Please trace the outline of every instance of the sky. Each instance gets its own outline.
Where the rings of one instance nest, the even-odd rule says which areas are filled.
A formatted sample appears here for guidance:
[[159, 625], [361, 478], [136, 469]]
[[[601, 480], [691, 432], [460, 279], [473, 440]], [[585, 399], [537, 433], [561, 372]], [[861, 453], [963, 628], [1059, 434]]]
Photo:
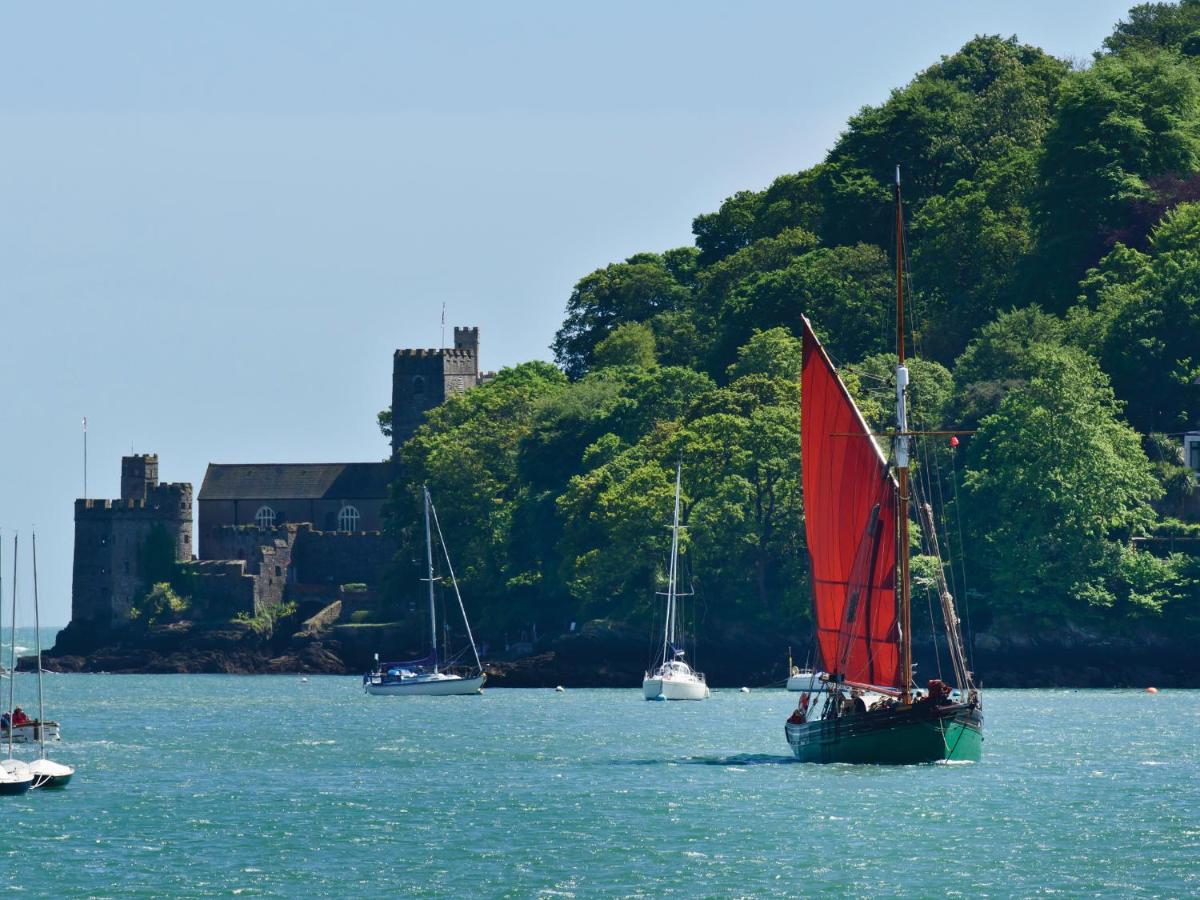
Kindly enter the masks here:
[[[1105, 0], [879, 3], [756, 2], [450, 3], [381, 2], [24, 3], [0, 2], [0, 513], [8, 620], [12, 532], [38, 530], [42, 622], [65, 624], [69, 620], [74, 500], [83, 493], [82, 416], [88, 416], [88, 496], [116, 497], [122, 453], [158, 452], [162, 480], [201, 483], [207, 463], [378, 460], [388, 453], [374, 416], [389, 403], [392, 350], [439, 346], [443, 303], [448, 325], [479, 325], [487, 369], [552, 357], [549, 348], [574, 282], [591, 270], [638, 253], [691, 244], [691, 220], [739, 190], [765, 188], [776, 176], [818, 163], [850, 117], [978, 34], [1014, 35], [1064, 58], [1087, 60], [1129, 5]], [[30, 621], [28, 582], [22, 576], [22, 622]]]

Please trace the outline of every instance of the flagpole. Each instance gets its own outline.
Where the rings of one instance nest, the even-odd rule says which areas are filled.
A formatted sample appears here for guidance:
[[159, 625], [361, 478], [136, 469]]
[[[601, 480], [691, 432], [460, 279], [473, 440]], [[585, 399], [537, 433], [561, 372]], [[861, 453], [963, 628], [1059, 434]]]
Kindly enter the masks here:
[[87, 488], [87, 419], [85, 415], [82, 419], [83, 445], [83, 496], [85, 500], [88, 497]]

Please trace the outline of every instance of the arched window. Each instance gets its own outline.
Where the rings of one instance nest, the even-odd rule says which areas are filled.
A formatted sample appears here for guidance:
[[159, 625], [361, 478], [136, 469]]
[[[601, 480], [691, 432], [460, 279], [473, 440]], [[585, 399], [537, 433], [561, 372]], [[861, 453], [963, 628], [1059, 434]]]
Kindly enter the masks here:
[[412, 389], [414, 395], [423, 395], [425, 392], [425, 379], [421, 376], [415, 376], [412, 381]]
[[273, 527], [275, 522], [276, 512], [270, 507], [265, 505], [258, 508], [255, 514], [255, 522], [258, 527], [264, 529]]
[[338, 514], [337, 525], [339, 531], [348, 532], [357, 531], [360, 518], [360, 514], [356, 508], [350, 505], [345, 505], [340, 510]]

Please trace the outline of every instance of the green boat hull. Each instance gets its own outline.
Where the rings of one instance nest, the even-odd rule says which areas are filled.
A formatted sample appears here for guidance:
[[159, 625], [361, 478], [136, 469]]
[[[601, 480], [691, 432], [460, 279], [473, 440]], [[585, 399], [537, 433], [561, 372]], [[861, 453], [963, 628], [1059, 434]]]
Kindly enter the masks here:
[[796, 758], [803, 762], [827, 763], [890, 764], [899, 765], [929, 763], [943, 761], [980, 761], [983, 738], [983, 718], [980, 709], [960, 704], [937, 707], [918, 702], [913, 707], [847, 715], [810, 722], [785, 724], [785, 734]]

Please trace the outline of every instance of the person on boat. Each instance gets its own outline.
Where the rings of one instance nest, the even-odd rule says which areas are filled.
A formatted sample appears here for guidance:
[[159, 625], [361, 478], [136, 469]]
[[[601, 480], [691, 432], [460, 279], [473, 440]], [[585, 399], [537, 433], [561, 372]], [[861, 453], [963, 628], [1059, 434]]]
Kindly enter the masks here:
[[862, 690], [856, 688], [851, 691], [851, 708], [854, 713], [865, 713], [867, 710]]
[[22, 726], [28, 724], [30, 721], [28, 717], [21, 707], [16, 707], [13, 712], [11, 721], [14, 726]]
[[0, 714], [0, 731], [8, 732], [10, 721], [9, 712], [5, 711]]
[[807, 693], [803, 693], [801, 697], [798, 705], [791, 716], [788, 720], [791, 724], [803, 724], [806, 720], [807, 711], [809, 706], [809, 697]]

